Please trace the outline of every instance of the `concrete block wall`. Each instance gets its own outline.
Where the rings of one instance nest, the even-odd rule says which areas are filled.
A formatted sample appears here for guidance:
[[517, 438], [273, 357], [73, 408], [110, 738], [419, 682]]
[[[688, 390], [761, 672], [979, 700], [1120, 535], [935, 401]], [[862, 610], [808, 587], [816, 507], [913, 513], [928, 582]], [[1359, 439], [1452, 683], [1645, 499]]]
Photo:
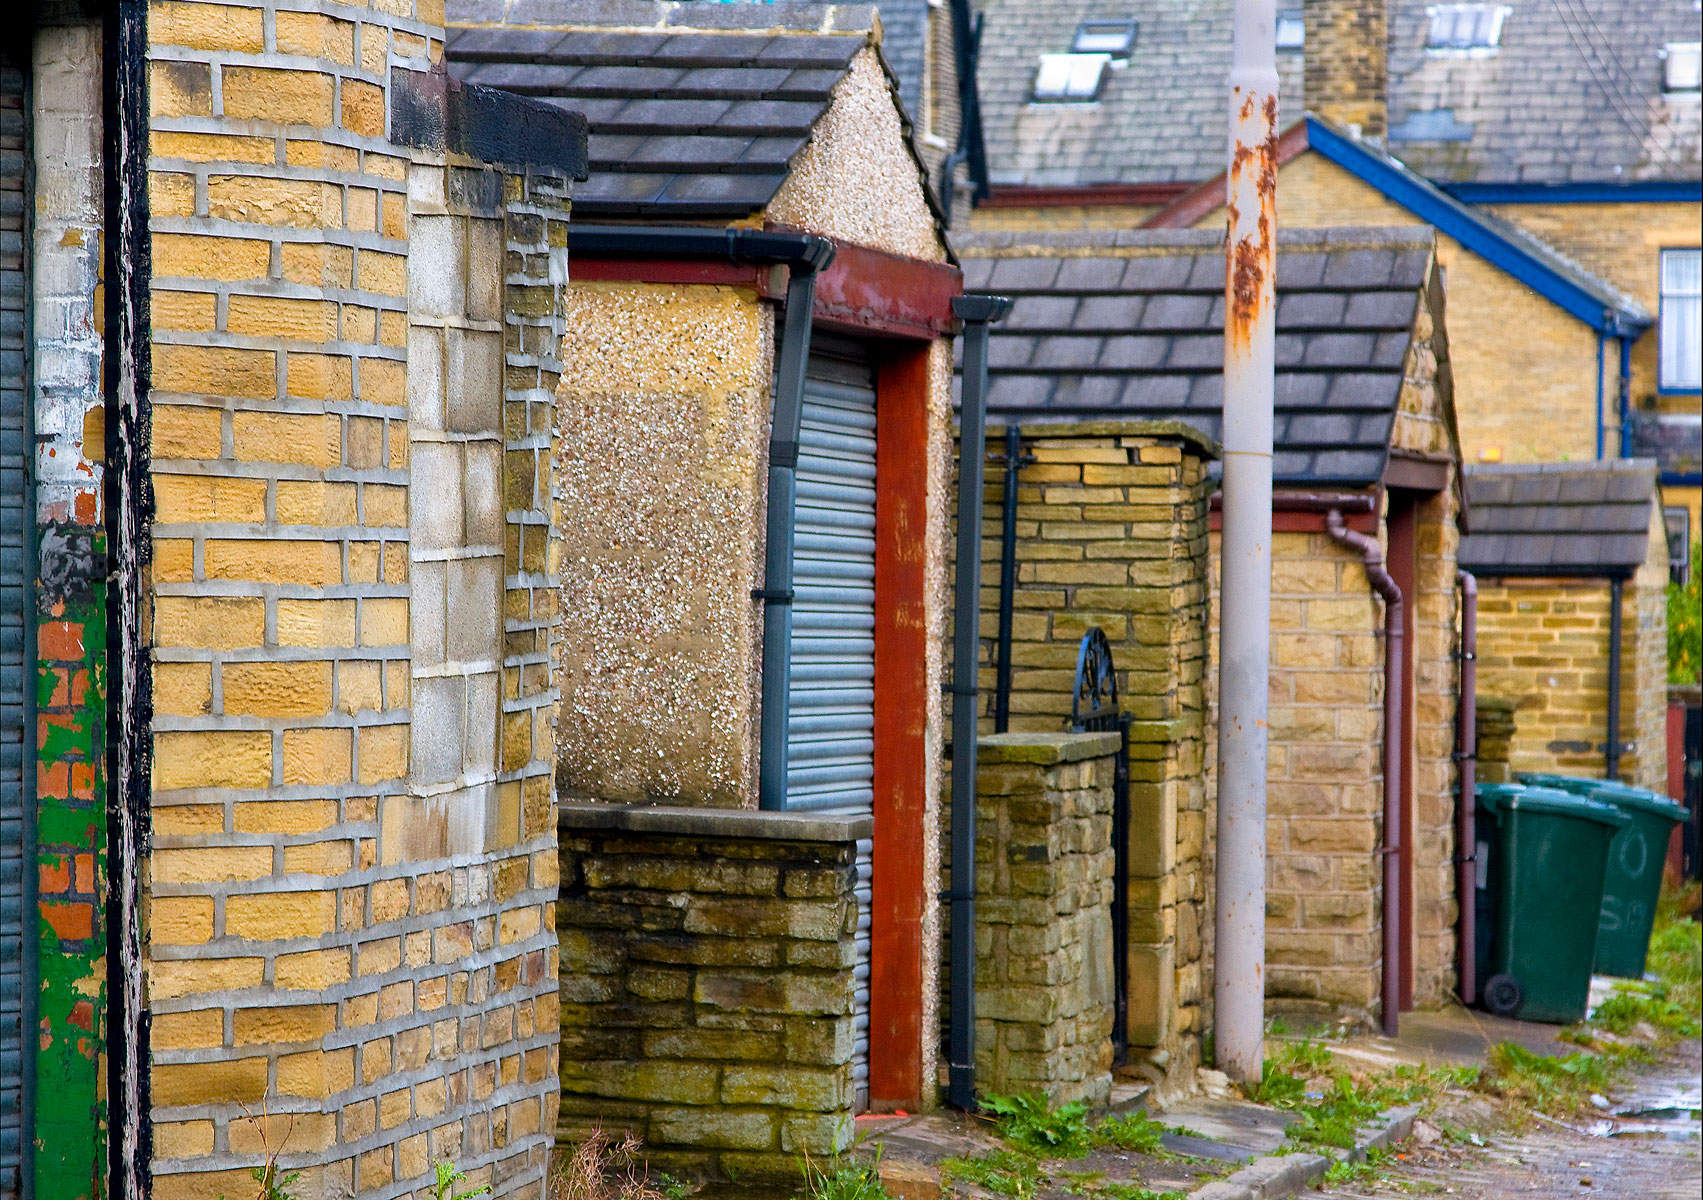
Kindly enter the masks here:
[[1110, 1098], [1115, 978], [1111, 910], [1114, 896], [1112, 829], [1115, 761], [1121, 745], [1117, 733], [993, 735], [980, 740], [976, 840], [976, 1083], [984, 1093], [1003, 1095], [1040, 1091], [1053, 1104], [1082, 1100], [1099, 1107]]
[[[1129, 1043], [1163, 1074], [1193, 1070], [1210, 993], [1206, 962], [1210, 923], [1210, 861], [1205, 756], [1209, 447], [1181, 426], [1129, 421], [1025, 426], [1024, 450], [1036, 460], [1020, 468], [1017, 511], [1017, 581], [1013, 607], [1011, 731], [1057, 733], [1068, 727], [1079, 642], [1095, 626], [1107, 633], [1118, 674], [1120, 704], [1131, 715]], [[982, 731], [992, 733], [1004, 474], [1002, 430], [990, 435], [982, 546]]]
[[821, 1160], [848, 1148], [852, 1141], [856, 838], [871, 836], [871, 818], [569, 803], [562, 807], [562, 897], [557, 912], [561, 936], [562, 1139], [577, 1142], [593, 1127], [631, 1130], [642, 1138], [651, 1165], [680, 1177], [786, 1188], [797, 1185], [799, 1156]]
[[[430, 0], [363, 5], [307, 0], [278, 6], [159, 3], [150, 10], [153, 379], [155, 747], [151, 879], [147, 901], [155, 1194], [163, 1199], [239, 1193], [269, 1144], [303, 1172], [303, 1195], [405, 1196], [426, 1184], [436, 1161], [451, 1160], [503, 1196], [541, 1196], [555, 1112], [555, 853], [547, 634], [554, 584], [544, 532], [549, 491], [547, 398], [557, 379], [566, 192], [562, 180], [512, 177], [387, 140], [399, 72], [426, 72], [442, 59], [441, 4]], [[460, 641], [440, 645], [427, 614], [441, 613]]]

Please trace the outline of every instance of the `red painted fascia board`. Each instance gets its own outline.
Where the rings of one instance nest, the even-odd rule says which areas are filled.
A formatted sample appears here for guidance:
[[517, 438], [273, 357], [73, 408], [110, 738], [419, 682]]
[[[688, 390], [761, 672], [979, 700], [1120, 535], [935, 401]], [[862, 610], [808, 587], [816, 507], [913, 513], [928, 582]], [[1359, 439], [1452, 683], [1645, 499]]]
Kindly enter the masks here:
[[[1221, 172], [1190, 189], [1142, 223], [1141, 229], [1188, 228], [1225, 203], [1227, 174]], [[1304, 118], [1295, 122], [1277, 137], [1276, 165], [1282, 167], [1309, 148], [1307, 123]]]
[[[933, 340], [954, 331], [951, 301], [963, 292], [962, 274], [955, 265], [898, 255], [854, 243], [836, 242], [835, 260], [817, 279], [813, 312], [816, 322], [850, 332], [913, 340]], [[570, 263], [570, 278], [577, 282], [614, 281], [663, 284], [735, 286], [749, 288], [766, 298], [780, 300], [785, 294], [785, 274], [777, 269], [710, 259], [598, 258], [575, 256]]]
[[1165, 182], [1161, 183], [1114, 183], [1071, 186], [1034, 186], [1010, 185], [993, 187], [977, 207], [1004, 208], [1094, 207], [1168, 205], [1196, 186], [1188, 182]]

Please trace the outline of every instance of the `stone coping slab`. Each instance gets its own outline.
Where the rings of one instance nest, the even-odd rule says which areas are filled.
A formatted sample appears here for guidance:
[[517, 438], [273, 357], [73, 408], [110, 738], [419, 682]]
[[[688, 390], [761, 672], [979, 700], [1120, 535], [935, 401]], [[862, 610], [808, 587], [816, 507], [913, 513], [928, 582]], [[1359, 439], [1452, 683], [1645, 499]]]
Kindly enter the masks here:
[[808, 842], [852, 842], [873, 837], [874, 825], [871, 814], [843, 814], [702, 808], [678, 806], [563, 801], [560, 805], [559, 827], [562, 832], [607, 830], [677, 836]]
[[1117, 754], [1121, 747], [1121, 738], [1115, 731], [1074, 733], [1017, 732], [984, 736], [977, 741], [978, 760], [984, 764], [1029, 764], [1043, 766], [1074, 762]]

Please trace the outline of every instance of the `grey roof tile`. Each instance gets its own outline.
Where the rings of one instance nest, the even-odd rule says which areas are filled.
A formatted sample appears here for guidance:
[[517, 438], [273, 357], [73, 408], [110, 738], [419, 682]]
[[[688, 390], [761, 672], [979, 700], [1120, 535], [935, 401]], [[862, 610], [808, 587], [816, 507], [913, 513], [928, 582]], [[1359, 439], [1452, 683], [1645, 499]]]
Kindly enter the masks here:
[[[1222, 239], [1208, 233], [1121, 232], [971, 236], [957, 239], [968, 289], [1010, 294], [1016, 299], [1010, 317], [990, 330], [990, 409], [997, 417], [1050, 418], [1121, 415], [1182, 419], [1214, 438], [1221, 428], [1223, 343]], [[1280, 235], [1274, 471], [1279, 483], [1367, 485], [1381, 479], [1401, 386], [1412, 322], [1430, 264], [1410, 262], [1412, 246], [1425, 243], [1411, 231], [1360, 230], [1289, 231]], [[1308, 260], [1299, 272], [1283, 270], [1291, 256]], [[1134, 256], [1120, 264], [1106, 252], [1113, 248]], [[1326, 284], [1333, 264], [1336, 277], [1353, 283]]]
[[1463, 473], [1469, 528], [1459, 547], [1459, 562], [1467, 571], [1488, 576], [1519, 574], [1598, 576], [1629, 573], [1645, 560], [1652, 506], [1658, 502], [1654, 461], [1633, 459], [1602, 462], [1467, 466]]
[[[446, 37], [446, 58], [457, 76], [539, 98], [585, 113], [592, 137], [592, 175], [574, 194], [580, 215], [635, 213], [738, 217], [763, 209], [782, 185], [790, 163], [832, 101], [832, 92], [866, 44], [874, 9], [847, 5], [844, 24], [835, 6], [779, 4], [748, 13], [755, 5], [674, 5], [613, 0], [455, 0]], [[551, 29], [521, 28], [522, 22], [553, 25]]]

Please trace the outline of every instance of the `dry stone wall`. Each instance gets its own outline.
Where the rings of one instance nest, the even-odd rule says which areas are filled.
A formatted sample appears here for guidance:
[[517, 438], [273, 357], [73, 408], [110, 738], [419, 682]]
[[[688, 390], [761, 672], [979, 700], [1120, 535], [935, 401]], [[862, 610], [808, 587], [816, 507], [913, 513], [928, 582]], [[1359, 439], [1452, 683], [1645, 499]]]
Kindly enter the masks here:
[[1053, 1104], [1082, 1100], [1100, 1106], [1110, 1097], [1114, 1011], [1113, 874], [1113, 780], [1120, 739], [1116, 733], [996, 735], [980, 740], [976, 832], [976, 1082], [985, 1093], [1008, 1095], [1039, 1090]]
[[823, 1159], [849, 1147], [852, 1135], [855, 839], [871, 836], [871, 818], [567, 803], [562, 810], [562, 892], [557, 914], [561, 939], [562, 1139], [577, 1142], [593, 1127], [624, 1127], [641, 1136], [651, 1163], [674, 1174], [709, 1180], [796, 1184], [798, 1155]]

